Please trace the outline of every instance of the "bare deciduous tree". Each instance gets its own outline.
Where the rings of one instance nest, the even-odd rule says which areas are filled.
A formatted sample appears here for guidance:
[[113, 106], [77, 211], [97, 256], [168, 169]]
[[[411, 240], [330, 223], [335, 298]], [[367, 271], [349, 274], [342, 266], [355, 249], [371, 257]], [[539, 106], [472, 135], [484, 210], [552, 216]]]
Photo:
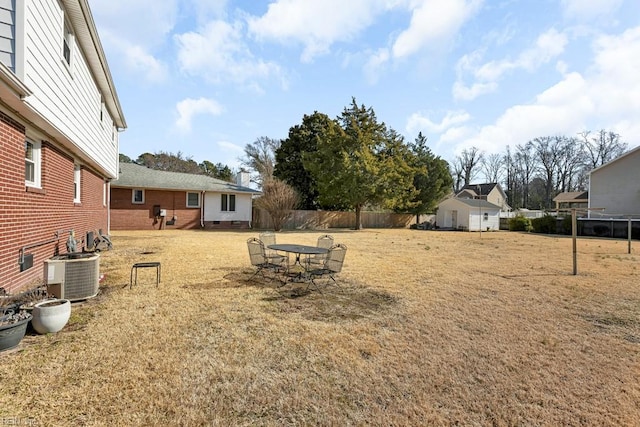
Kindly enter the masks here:
[[299, 197], [294, 188], [279, 179], [271, 178], [263, 182], [262, 187], [263, 195], [254, 201], [256, 207], [263, 209], [270, 215], [275, 231], [280, 231], [284, 223], [293, 209], [297, 208], [299, 201]]
[[275, 152], [280, 146], [282, 140], [276, 140], [266, 137], [260, 137], [251, 144], [247, 144], [244, 149], [245, 155], [239, 159], [242, 165], [252, 170], [257, 174], [252, 177], [252, 181], [260, 185], [273, 178], [273, 174], [275, 166]]
[[503, 174], [503, 156], [497, 153], [493, 153], [483, 157], [481, 163], [483, 172], [488, 183], [499, 183]]
[[590, 136], [592, 131], [585, 131], [579, 134], [582, 137], [587, 155], [587, 167], [593, 169], [602, 165], [610, 161], [624, 153], [627, 149], [628, 145], [620, 140], [620, 135], [610, 131], [608, 132], [602, 129], [596, 135]]
[[[469, 185], [478, 173], [478, 167], [482, 162], [484, 155], [477, 147], [471, 147], [471, 148], [463, 150], [459, 156], [457, 156], [453, 167], [456, 174], [461, 174], [465, 185]], [[456, 186], [458, 183], [456, 179]]]

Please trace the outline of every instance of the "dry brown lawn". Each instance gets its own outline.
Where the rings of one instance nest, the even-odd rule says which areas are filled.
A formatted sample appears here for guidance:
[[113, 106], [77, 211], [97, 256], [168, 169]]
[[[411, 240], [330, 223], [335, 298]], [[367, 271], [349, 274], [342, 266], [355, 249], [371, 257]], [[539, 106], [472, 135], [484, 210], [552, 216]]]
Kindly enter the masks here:
[[[572, 276], [571, 238], [506, 232], [476, 233], [402, 230], [328, 231], [349, 248], [339, 285], [308, 293], [300, 284], [277, 288], [275, 283], [245, 280], [252, 274], [245, 241], [258, 232], [157, 231], [113, 233], [114, 250], [102, 253], [101, 270], [106, 276], [99, 297], [73, 306], [72, 319], [62, 332], [47, 336], [28, 334], [17, 349], [0, 354], [0, 424], [14, 421], [51, 426], [129, 426], [133, 425], [238, 426], [329, 425], [342, 426], [511, 425], [637, 425], [640, 419], [640, 314], [638, 241], [629, 256], [626, 241], [583, 239], [578, 240], [578, 276]], [[130, 269], [133, 262], [156, 261], [162, 262], [162, 283], [156, 289], [154, 269], [139, 270], [138, 285], [128, 289]], [[278, 242], [314, 244], [321, 231], [277, 233]]]

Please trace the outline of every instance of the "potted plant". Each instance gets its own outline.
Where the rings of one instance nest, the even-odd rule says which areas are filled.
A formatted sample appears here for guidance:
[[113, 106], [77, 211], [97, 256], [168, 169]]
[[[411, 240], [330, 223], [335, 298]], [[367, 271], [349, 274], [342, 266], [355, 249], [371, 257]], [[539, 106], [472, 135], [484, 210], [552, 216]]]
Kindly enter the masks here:
[[19, 310], [19, 306], [8, 297], [3, 297], [0, 303], [2, 305], [0, 308], [0, 351], [2, 351], [16, 347], [21, 341], [25, 335], [28, 323], [32, 317], [27, 311]]
[[55, 297], [51, 296], [47, 293], [46, 285], [37, 284], [37, 285], [32, 287], [21, 293], [15, 297], [16, 301], [20, 304], [20, 309], [27, 311], [31, 313], [36, 304], [46, 300], [55, 299]]
[[50, 300], [45, 300], [38, 303], [33, 307], [31, 324], [34, 330], [41, 334], [54, 333], [62, 330], [69, 320], [71, 312], [71, 304], [69, 299], [52, 299]]

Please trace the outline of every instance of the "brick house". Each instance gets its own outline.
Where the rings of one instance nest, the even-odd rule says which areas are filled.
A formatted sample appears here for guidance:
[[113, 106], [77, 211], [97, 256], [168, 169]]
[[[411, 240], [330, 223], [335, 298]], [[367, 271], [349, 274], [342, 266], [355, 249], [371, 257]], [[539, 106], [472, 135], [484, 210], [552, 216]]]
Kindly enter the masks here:
[[248, 187], [248, 174], [240, 174], [236, 184], [201, 175], [154, 170], [134, 163], [120, 163], [119, 178], [111, 184], [111, 230], [191, 229], [205, 228], [212, 229], [250, 228], [252, 217], [252, 197], [261, 193]]
[[44, 261], [54, 255], [66, 252], [66, 243], [70, 230], [74, 230], [77, 240], [83, 240], [87, 233], [102, 229], [108, 233], [109, 181], [117, 177], [118, 159], [118, 132], [127, 127], [91, 14], [87, 0], [54, 0], [24, 1], [0, 0], [0, 164], [0, 288], [10, 292], [42, 279]]

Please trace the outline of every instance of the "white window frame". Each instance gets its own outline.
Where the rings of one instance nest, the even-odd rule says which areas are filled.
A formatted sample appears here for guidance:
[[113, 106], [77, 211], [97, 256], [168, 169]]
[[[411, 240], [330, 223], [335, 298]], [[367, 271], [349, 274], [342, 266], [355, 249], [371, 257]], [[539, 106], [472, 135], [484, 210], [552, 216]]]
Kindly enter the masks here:
[[[200, 208], [201, 204], [201, 196], [200, 192], [186, 192], [186, 207], [189, 208]], [[190, 202], [189, 197], [191, 194], [195, 194], [197, 197], [197, 204], [195, 205], [188, 203]]]
[[75, 163], [74, 168], [74, 200], [73, 198], [74, 203], [81, 203], [81, 166]]
[[[235, 212], [236, 210], [236, 195], [234, 194], [222, 194], [221, 197], [221, 212]], [[231, 209], [231, 208], [232, 203], [233, 205], [233, 209]], [[233, 200], [233, 203], [230, 201]]]
[[[145, 202], [145, 190], [143, 189], [132, 189], [132, 204], [144, 204]], [[141, 196], [141, 201], [137, 201], [136, 198], [137, 191], [138, 192], [140, 192]]]
[[[29, 139], [25, 140], [25, 185], [29, 187], [41, 188], [41, 142], [35, 142]], [[27, 164], [33, 165], [33, 180], [27, 179]], [[26, 154], [28, 145], [31, 145], [31, 158], [27, 158]]]
[[[71, 67], [73, 59], [74, 37], [73, 31], [70, 25], [66, 19], [64, 19], [63, 24], [62, 54], [63, 62], [69, 67]], [[66, 53], [65, 53], [68, 49], [68, 58]]]

